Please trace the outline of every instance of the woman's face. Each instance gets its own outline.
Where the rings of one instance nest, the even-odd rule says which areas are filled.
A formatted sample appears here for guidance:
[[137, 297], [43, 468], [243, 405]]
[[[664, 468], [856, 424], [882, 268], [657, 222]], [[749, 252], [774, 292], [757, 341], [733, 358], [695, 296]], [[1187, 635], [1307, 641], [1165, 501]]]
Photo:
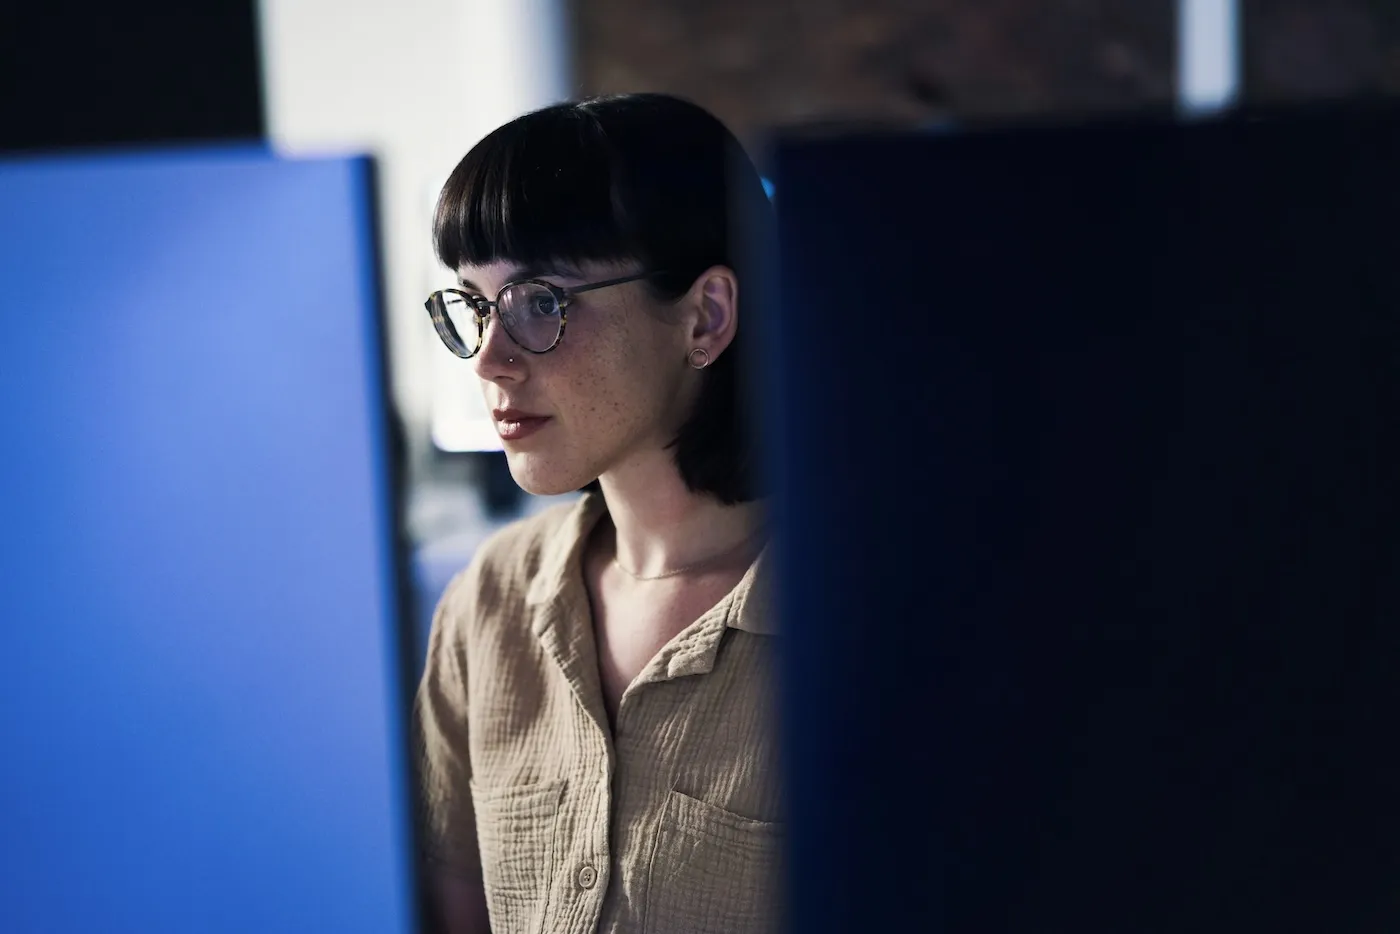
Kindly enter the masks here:
[[[644, 282], [634, 281], [577, 294], [568, 305], [563, 339], [553, 350], [539, 355], [524, 350], [511, 340], [493, 311], [480, 352], [472, 359], [515, 481], [529, 493], [548, 495], [574, 491], [628, 460], [662, 448], [674, 439], [699, 385], [686, 362], [689, 321], [681, 303], [669, 304], [652, 299]], [[587, 264], [579, 268], [524, 269], [509, 260], [482, 266], [463, 265], [458, 271], [465, 290], [493, 301], [504, 284], [533, 277], [567, 288], [641, 272], [636, 264]]]

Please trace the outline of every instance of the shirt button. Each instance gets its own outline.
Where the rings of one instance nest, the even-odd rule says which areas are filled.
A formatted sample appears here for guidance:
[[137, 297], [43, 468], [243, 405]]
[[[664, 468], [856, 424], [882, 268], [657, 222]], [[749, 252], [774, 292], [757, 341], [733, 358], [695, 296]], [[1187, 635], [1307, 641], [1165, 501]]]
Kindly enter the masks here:
[[590, 889], [597, 883], [597, 872], [592, 866], [584, 866], [579, 871], [577, 875], [577, 881], [580, 887], [584, 889]]

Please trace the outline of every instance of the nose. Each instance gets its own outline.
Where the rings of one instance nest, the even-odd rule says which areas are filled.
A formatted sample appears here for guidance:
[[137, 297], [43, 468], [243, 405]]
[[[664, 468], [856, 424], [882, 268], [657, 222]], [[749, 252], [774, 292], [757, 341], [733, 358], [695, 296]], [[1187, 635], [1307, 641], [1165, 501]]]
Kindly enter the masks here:
[[524, 374], [524, 353], [506, 332], [499, 319], [499, 313], [493, 309], [488, 312], [481, 348], [474, 359], [477, 374], [481, 379], [493, 381], [522, 379]]

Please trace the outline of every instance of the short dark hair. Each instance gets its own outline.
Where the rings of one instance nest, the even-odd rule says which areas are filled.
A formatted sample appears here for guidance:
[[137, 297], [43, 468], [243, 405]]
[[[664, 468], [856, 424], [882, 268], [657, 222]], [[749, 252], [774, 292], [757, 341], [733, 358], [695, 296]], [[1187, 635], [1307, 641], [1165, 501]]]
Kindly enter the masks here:
[[[772, 209], [757, 170], [734, 135], [714, 115], [690, 101], [668, 95], [647, 93], [611, 96], [558, 104], [521, 116], [490, 133], [468, 152], [450, 175], [437, 203], [433, 232], [436, 254], [448, 268], [507, 260], [520, 263], [640, 261], [644, 269], [660, 272], [645, 281], [658, 300], [672, 301], [685, 294], [702, 272], [716, 264], [733, 269], [741, 284], [742, 321], [749, 321], [765, 294], [762, 246], [771, 224]], [[736, 335], [728, 350], [706, 369], [697, 403], [671, 445], [680, 473], [690, 490], [710, 494], [725, 504], [750, 501], [760, 496], [751, 411], [741, 403], [745, 349], [758, 338], [751, 325]]]

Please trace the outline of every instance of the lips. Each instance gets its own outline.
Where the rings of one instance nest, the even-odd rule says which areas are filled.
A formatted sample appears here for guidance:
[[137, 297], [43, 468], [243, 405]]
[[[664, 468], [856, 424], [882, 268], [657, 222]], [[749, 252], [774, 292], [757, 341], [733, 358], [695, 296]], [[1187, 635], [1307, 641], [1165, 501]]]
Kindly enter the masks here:
[[513, 408], [494, 409], [492, 413], [499, 436], [505, 441], [515, 441], [520, 440], [534, 433], [550, 421], [550, 417], [536, 414]]

